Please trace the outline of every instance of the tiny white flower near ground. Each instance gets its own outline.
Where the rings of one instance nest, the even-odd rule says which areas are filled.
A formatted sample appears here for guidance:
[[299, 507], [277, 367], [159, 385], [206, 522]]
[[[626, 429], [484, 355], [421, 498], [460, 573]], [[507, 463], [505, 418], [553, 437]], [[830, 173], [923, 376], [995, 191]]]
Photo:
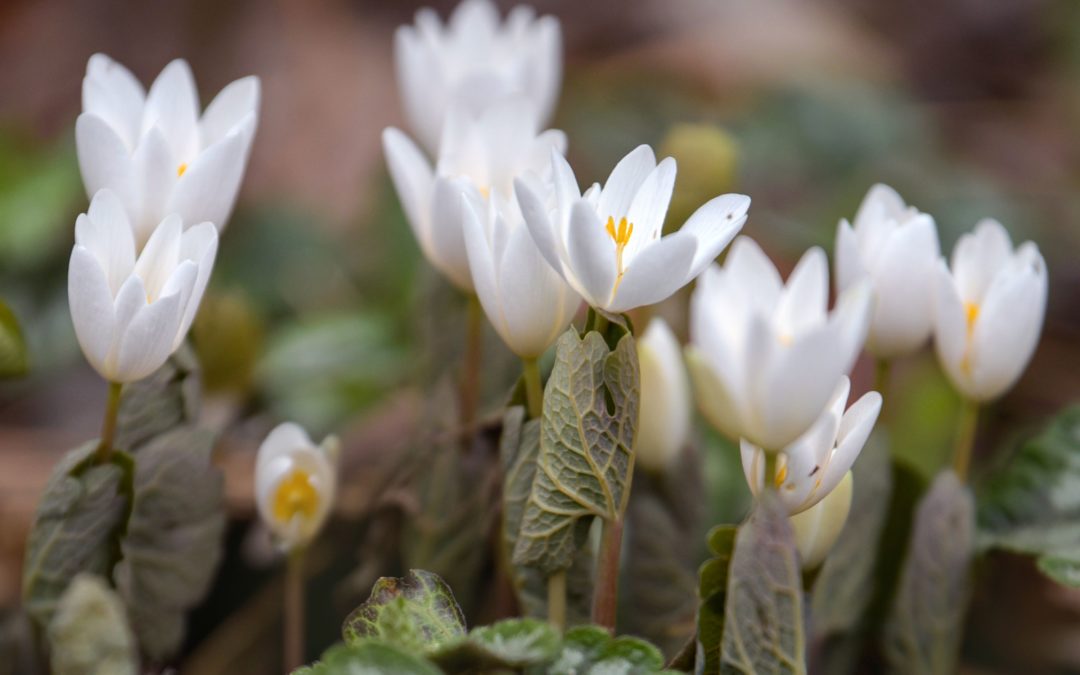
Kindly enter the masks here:
[[821, 565], [836, 542], [843, 529], [850, 511], [853, 493], [853, 481], [852, 472], [848, 471], [837, 486], [813, 507], [789, 518], [794, 534], [802, 568], [806, 570], [811, 570]]
[[330, 513], [336, 491], [338, 442], [332, 435], [317, 447], [301, 427], [293, 423], [283, 423], [272, 430], [260, 447], [257, 455], [255, 473], [255, 496], [260, 517], [271, 531], [279, 545], [287, 551], [307, 545], [318, 534]]
[[676, 167], [673, 157], [657, 163], [652, 148], [642, 144], [617, 163], [603, 187], [595, 184], [582, 195], [573, 171], [561, 154], [551, 153], [552, 173], [547, 181], [534, 176], [523, 176], [515, 181], [516, 193], [529, 230], [545, 258], [591, 306], [616, 313], [660, 302], [697, 277], [728, 244], [745, 222], [751, 198], [733, 193], [716, 197], [700, 207], [678, 231], [662, 238], [662, 231], [674, 184]]
[[395, 36], [395, 59], [398, 83], [407, 119], [413, 132], [428, 151], [434, 153], [438, 150], [445, 122], [451, 110], [456, 109], [477, 117], [492, 104], [506, 97], [521, 96], [532, 102], [541, 124], [549, 120], [555, 106], [561, 82], [561, 36], [559, 22], [549, 15], [537, 18], [532, 7], [517, 5], [501, 23], [498, 11], [490, 0], [464, 0], [444, 26], [434, 10], [425, 7], [417, 13], [415, 25], [400, 26]]
[[935, 344], [940, 363], [954, 386], [966, 397], [982, 403], [997, 398], [1014, 385], [1033, 355], [1042, 329], [1047, 299], [1048, 281], [1046, 264], [1036, 244], [1029, 241], [1015, 249], [1005, 228], [998, 221], [986, 219], [980, 222], [972, 232], [962, 236], [953, 251], [951, 268], [941, 259], [936, 273], [935, 316]]
[[690, 343], [687, 358], [698, 405], [708, 420], [731, 438], [741, 438], [776, 453], [807, 431], [828, 406], [838, 381], [849, 371], [861, 349], [866, 332], [870, 306], [870, 287], [860, 283], [841, 294], [832, 312], [828, 310], [828, 267], [824, 251], [813, 247], [801, 258], [785, 285], [774, 265], [752, 240], [741, 236], [733, 245], [723, 267], [715, 264], [701, 277], [690, 302]]
[[889, 359], [911, 353], [924, 345], [931, 334], [933, 323], [933, 286], [934, 272], [940, 251], [935, 223], [931, 216], [906, 205], [898, 193], [886, 185], [877, 184], [870, 189], [856, 213], [853, 227], [845, 218], [838, 226], [835, 248], [836, 287], [839, 293], [861, 281], [868, 279], [873, 288], [874, 302], [866, 344], [867, 350], [879, 358]]
[[211, 223], [202, 223], [185, 229], [180, 216], [172, 215], [161, 221], [139, 254], [124, 206], [111, 191], [101, 190], [92, 199], [88, 212], [78, 217], [75, 230], [75, 242], [70, 261], [68, 283], [69, 304], [78, 341], [90, 364], [108, 381], [118, 383], [132, 382], [144, 378], [159, 368], [180, 345], [193, 321], [212, 270], [218, 243], [217, 231]]
[[636, 343], [640, 367], [640, 410], [635, 449], [636, 462], [650, 471], [661, 472], [668, 468], [686, 445], [691, 427], [691, 396], [689, 382], [682, 356], [682, 347], [664, 319], [653, 318]]
[[513, 189], [514, 178], [527, 172], [546, 172], [551, 152], [562, 153], [566, 145], [565, 133], [557, 130], [540, 131], [536, 107], [526, 99], [517, 97], [504, 99], [490, 106], [478, 116], [451, 113], [436, 165], [432, 166], [421, 150], [401, 131], [390, 127], [383, 132], [383, 144], [390, 174], [409, 223], [426, 258], [453, 283], [466, 292], [474, 289], [464, 234], [462, 194], [467, 193], [478, 203], [495, 201], [495, 208], [509, 220], [521, 219]]
[[[843, 377], [835, 388], [832, 398], [827, 407], [810, 429], [792, 443], [782, 449], [777, 458], [775, 475], [772, 479], [778, 495], [790, 515], [801, 513], [812, 507], [823, 499], [838, 485], [854, 463], [870, 435], [881, 409], [882, 399], [878, 392], [869, 391], [845, 411], [851, 384], [847, 377]], [[753, 494], [758, 495], [765, 486], [765, 450], [742, 438], [740, 445], [742, 464], [746, 478]]]
[[169, 63], [146, 92], [129, 70], [101, 53], [91, 56], [83, 83], [83, 112], [76, 122], [76, 143], [80, 168], [88, 197], [109, 188], [122, 202], [134, 229], [136, 245], [143, 246], [156, 226], [169, 214], [178, 214], [185, 223], [211, 222], [223, 230], [234, 204], [257, 126], [260, 95], [259, 78], [249, 76], [232, 82], [217, 95], [200, 117], [199, 98], [190, 68], [184, 59]]

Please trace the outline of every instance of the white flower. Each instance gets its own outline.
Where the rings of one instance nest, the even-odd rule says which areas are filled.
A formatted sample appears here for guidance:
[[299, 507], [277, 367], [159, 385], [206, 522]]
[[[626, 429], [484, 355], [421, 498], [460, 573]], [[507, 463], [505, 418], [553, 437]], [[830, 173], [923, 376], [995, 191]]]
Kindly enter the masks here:
[[496, 206], [511, 218], [520, 218], [513, 191], [513, 178], [528, 171], [546, 171], [550, 152], [564, 152], [566, 139], [562, 131], [550, 130], [540, 133], [535, 107], [524, 98], [510, 98], [492, 105], [477, 117], [453, 114], [448, 121], [444, 141], [434, 170], [419, 148], [401, 131], [390, 127], [383, 132], [383, 143], [389, 170], [407, 218], [423, 252], [430, 262], [462, 290], [472, 291], [473, 284], [463, 230], [461, 194], [468, 191], [482, 201], [497, 200]]
[[232, 82], [217, 95], [200, 118], [198, 96], [188, 63], [178, 59], [167, 65], [147, 92], [128, 70], [101, 53], [91, 56], [83, 83], [83, 111], [76, 123], [76, 138], [79, 163], [88, 197], [105, 188], [112, 190], [123, 204], [134, 229], [137, 246], [142, 246], [158, 223], [170, 214], [178, 214], [185, 223], [210, 222], [222, 230], [233, 207], [257, 125], [260, 90], [258, 78], [248, 77]]
[[709, 421], [732, 438], [744, 438], [773, 452], [786, 446], [808, 430], [828, 404], [839, 379], [849, 371], [862, 346], [869, 314], [870, 288], [862, 283], [841, 294], [833, 311], [828, 313], [828, 271], [825, 253], [816, 247], [806, 252], [784, 286], [777, 270], [754, 241], [742, 236], [734, 244], [723, 267], [714, 264], [701, 278], [691, 300], [690, 317], [691, 346], [686, 352], [698, 404]]
[[682, 349], [667, 323], [659, 318], [654, 318], [636, 343], [640, 366], [640, 410], [635, 449], [636, 461], [650, 471], [664, 471], [683, 449], [687, 442], [691, 424], [691, 400], [690, 387], [682, 357]]
[[534, 10], [526, 6], [516, 6], [501, 26], [497, 10], [491, 0], [464, 0], [444, 27], [435, 12], [427, 7], [417, 13], [415, 26], [401, 26], [395, 36], [395, 57], [398, 81], [409, 125], [424, 147], [433, 152], [437, 151], [448, 112], [456, 108], [477, 117], [494, 102], [509, 96], [523, 96], [532, 102], [541, 124], [549, 120], [555, 106], [561, 79], [561, 40], [559, 22], [551, 16], [536, 18]]
[[111, 191], [103, 190], [94, 195], [87, 214], [78, 216], [75, 231], [76, 242], [71, 255], [68, 282], [69, 302], [78, 341], [89, 362], [103, 377], [112, 382], [132, 382], [145, 377], [158, 369], [179, 346], [192, 323], [211, 273], [218, 243], [217, 232], [212, 224], [204, 223], [185, 229], [180, 216], [172, 215], [161, 221], [138, 257], [130, 225], [121, 201]]
[[843, 529], [850, 511], [853, 493], [853, 481], [852, 472], [848, 471], [838, 485], [813, 507], [789, 518], [794, 534], [802, 568], [806, 570], [811, 570], [821, 565], [837, 540]]
[[285, 551], [307, 544], [317, 535], [330, 512], [336, 490], [338, 441], [330, 436], [317, 447], [302, 428], [293, 423], [284, 423], [273, 429], [259, 448], [255, 471], [255, 495], [260, 516]]
[[954, 386], [966, 397], [981, 402], [997, 398], [1016, 382], [1032, 356], [1039, 338], [1044, 318], [1048, 288], [1047, 269], [1043, 258], [1034, 242], [1026, 242], [1014, 250], [1008, 232], [995, 220], [982, 220], [974, 231], [961, 237], [953, 251], [951, 269], [940, 259], [936, 277], [935, 314], [935, 342], [939, 360]]
[[675, 160], [669, 157], [657, 164], [652, 148], [642, 144], [617, 163], [603, 188], [595, 184], [582, 195], [571, 167], [559, 153], [552, 153], [552, 176], [547, 182], [530, 175], [515, 181], [516, 192], [530, 232], [546, 259], [591, 306], [617, 313], [660, 302], [696, 277], [728, 244], [745, 222], [751, 199], [743, 195], [729, 194], [714, 198], [698, 209], [678, 232], [661, 238], [663, 224], [672, 194], [676, 171]]
[[[879, 393], [871, 391], [865, 394], [845, 412], [851, 383], [845, 375], [836, 387], [829, 405], [808, 430], [779, 453], [776, 464], [776, 473], [773, 479], [778, 494], [789, 515], [794, 515], [805, 511], [819, 502], [837, 486], [856, 460], [871, 432], [880, 411], [882, 399]], [[765, 450], [742, 438], [740, 444], [742, 463], [748, 484], [755, 495], [759, 494], [764, 486], [765, 476]]]
[[853, 229], [846, 219], [840, 222], [837, 233], [835, 256], [836, 285], [838, 293], [867, 278], [873, 287], [874, 301], [866, 348], [878, 358], [892, 358], [913, 352], [924, 344], [930, 335], [933, 323], [933, 286], [934, 270], [940, 254], [936, 227], [932, 217], [906, 205], [901, 197], [890, 187], [878, 183], [870, 189], [856, 214]]
[[477, 295], [491, 323], [510, 349], [523, 358], [535, 358], [543, 354], [570, 323], [581, 304], [581, 299], [547, 263], [536, 248], [516, 207], [499, 210], [493, 197], [486, 205], [479, 199], [466, 197], [463, 204], [465, 211], [465, 235], [469, 263]]

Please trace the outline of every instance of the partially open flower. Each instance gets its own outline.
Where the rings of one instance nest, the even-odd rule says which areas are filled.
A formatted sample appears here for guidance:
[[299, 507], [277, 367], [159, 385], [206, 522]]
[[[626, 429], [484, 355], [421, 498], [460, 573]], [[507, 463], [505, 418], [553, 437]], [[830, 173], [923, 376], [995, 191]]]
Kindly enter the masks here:
[[776, 453], [806, 432], [827, 407], [841, 378], [849, 371], [862, 346], [869, 314], [870, 288], [859, 284], [840, 295], [833, 311], [828, 311], [828, 270], [824, 252], [814, 247], [804, 255], [784, 285], [776, 268], [752, 240], [741, 236], [734, 244], [723, 267], [714, 265], [702, 276], [691, 299], [690, 320], [691, 347], [687, 348], [687, 359], [699, 407], [710, 422], [732, 438], [741, 438]]
[[130, 224], [123, 205], [111, 191], [103, 190], [94, 195], [87, 214], [78, 216], [75, 231], [75, 242], [70, 261], [68, 282], [69, 304], [78, 341], [90, 364], [109, 382], [125, 383], [142, 379], [158, 369], [181, 344], [194, 318], [211, 274], [218, 244], [217, 232], [211, 223], [202, 223], [186, 229], [180, 217], [173, 214], [162, 221], [138, 256]]
[[843, 530], [849, 513], [853, 494], [853, 483], [852, 472], [848, 471], [837, 486], [818, 503], [809, 509], [790, 517], [790, 522], [793, 529], [802, 567], [808, 570], [813, 569], [822, 564]]
[[338, 444], [336, 438], [330, 436], [317, 447], [302, 428], [293, 423], [282, 423], [271, 432], [260, 447], [256, 461], [255, 492], [259, 514], [284, 550], [289, 550], [306, 545], [317, 535], [330, 512], [336, 489]]
[[540, 123], [548, 121], [554, 109], [561, 80], [561, 35], [558, 21], [549, 15], [537, 18], [531, 6], [516, 6], [501, 24], [498, 11], [490, 0], [464, 0], [444, 26], [435, 12], [427, 7], [417, 12], [415, 25], [400, 27], [395, 36], [395, 58], [398, 82], [410, 127], [428, 151], [435, 152], [439, 145], [444, 123], [450, 111], [456, 108], [477, 117], [493, 103], [506, 97], [520, 96], [529, 100], [537, 111]]
[[573, 171], [561, 154], [551, 153], [552, 170], [549, 180], [526, 175], [515, 181], [516, 194], [533, 239], [547, 260], [591, 306], [617, 313], [660, 302], [697, 277], [727, 245], [746, 221], [750, 197], [736, 194], [721, 195], [704, 204], [673, 235], [661, 236], [675, 180], [676, 166], [672, 157], [657, 163], [651, 147], [642, 144], [617, 163], [603, 187], [595, 184], [582, 195]]
[[158, 223], [170, 214], [178, 214], [185, 224], [209, 222], [223, 230], [236, 199], [257, 125], [260, 94], [259, 79], [250, 76], [232, 82], [217, 95], [201, 116], [198, 95], [190, 68], [185, 60], [176, 60], [167, 65], [147, 92], [127, 69], [101, 53], [91, 56], [83, 83], [83, 112], [76, 122], [76, 143], [80, 168], [88, 197], [105, 188], [112, 190], [123, 205], [134, 229], [136, 245], [143, 246]]
[[1046, 308], [1048, 283], [1046, 264], [1034, 242], [1026, 242], [1015, 250], [1007, 232], [996, 220], [982, 220], [974, 231], [961, 237], [953, 251], [951, 271], [942, 259], [937, 270], [935, 305], [935, 341], [939, 361], [953, 384], [965, 397], [982, 402], [996, 398], [1012, 387], [1027, 365], [1038, 342]]
[[639, 421], [635, 446], [636, 462], [650, 471], [664, 471], [679, 454], [687, 443], [691, 424], [691, 402], [690, 387], [682, 357], [682, 349], [667, 323], [654, 317], [636, 343], [640, 367], [640, 385], [641, 395]]

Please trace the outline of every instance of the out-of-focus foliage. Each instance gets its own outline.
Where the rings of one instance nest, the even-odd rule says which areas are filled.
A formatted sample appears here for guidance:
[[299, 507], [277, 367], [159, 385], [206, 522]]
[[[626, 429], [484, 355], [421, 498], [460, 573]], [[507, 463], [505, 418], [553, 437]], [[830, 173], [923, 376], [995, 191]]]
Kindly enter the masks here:
[[735, 526], [721, 525], [714, 528], [708, 535], [709, 548], [713, 557], [703, 563], [699, 571], [699, 598], [700, 604], [697, 616], [697, 628], [698, 658], [702, 660], [700, 664], [704, 673], [720, 673], [721, 654], [726, 606], [728, 595], [730, 569], [738, 530]]
[[198, 361], [190, 348], [183, 346], [169, 358], [164, 366], [147, 378], [125, 386], [122, 391], [115, 443], [117, 447], [130, 451], [134, 451], [160, 434], [179, 426], [194, 424], [198, 417], [201, 404], [201, 377]]
[[26, 373], [29, 367], [27, 350], [24, 337], [15, 314], [7, 304], [0, 300], [0, 379], [5, 378], [17, 377]]
[[384, 577], [377, 581], [368, 600], [350, 614], [343, 625], [343, 634], [347, 643], [356, 644], [370, 638], [376, 638], [399, 646], [412, 652], [428, 652], [447, 644], [452, 644], [465, 635], [465, 620], [452, 591], [438, 575], [421, 570], [411, 570], [405, 578]]
[[79, 574], [74, 578], [62, 597], [48, 629], [51, 652], [51, 668], [54, 675], [134, 675], [138, 672], [137, 652], [134, 639], [122, 601], [102, 578], [87, 574]]
[[241, 289], [205, 294], [191, 330], [191, 336], [201, 364], [204, 385], [209, 392], [223, 391], [246, 392], [251, 388], [257, 364], [262, 356], [265, 327], [253, 304]]

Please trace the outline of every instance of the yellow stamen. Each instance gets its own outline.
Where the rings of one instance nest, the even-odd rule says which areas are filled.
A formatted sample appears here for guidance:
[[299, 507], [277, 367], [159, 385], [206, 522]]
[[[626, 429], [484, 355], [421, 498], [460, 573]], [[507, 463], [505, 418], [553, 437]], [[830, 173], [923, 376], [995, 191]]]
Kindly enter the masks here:
[[626, 216], [620, 219], [617, 228], [615, 222], [614, 217], [609, 216], [605, 226], [605, 230], [616, 246], [616, 254], [617, 276], [614, 288], [617, 291], [620, 282], [624, 273], [623, 262], [623, 257], [624, 251], [632, 235], [634, 227], [633, 223], [628, 223]]
[[491, 188], [488, 186], [478, 186], [478, 190], [482, 196], [487, 200], [490, 196]]
[[188, 163], [181, 163], [177, 170], [177, 176], [179, 177], [183, 176], [186, 171], [188, 167]]
[[274, 518], [283, 523], [289, 523], [297, 515], [309, 519], [315, 516], [319, 506], [320, 496], [311, 480], [311, 476], [308, 472], [301, 469], [294, 469], [279, 483], [273, 497], [272, 512]]
[[788, 347], [793, 343], [793, 339], [792, 335], [784, 333], [786, 334], [780, 334], [779, 339], [780, 342], [783, 346]]
[[780, 466], [777, 470], [775, 476], [774, 481], [777, 488], [781, 487], [786, 479], [788, 471], [786, 465]]
[[960, 368], [963, 373], [970, 374], [971, 370], [971, 362], [970, 358], [971, 344], [976, 323], [980, 312], [980, 308], [978, 304], [973, 302], [965, 302], [964, 306], [967, 332], [967, 344], [965, 348], [965, 352], [960, 363]]

